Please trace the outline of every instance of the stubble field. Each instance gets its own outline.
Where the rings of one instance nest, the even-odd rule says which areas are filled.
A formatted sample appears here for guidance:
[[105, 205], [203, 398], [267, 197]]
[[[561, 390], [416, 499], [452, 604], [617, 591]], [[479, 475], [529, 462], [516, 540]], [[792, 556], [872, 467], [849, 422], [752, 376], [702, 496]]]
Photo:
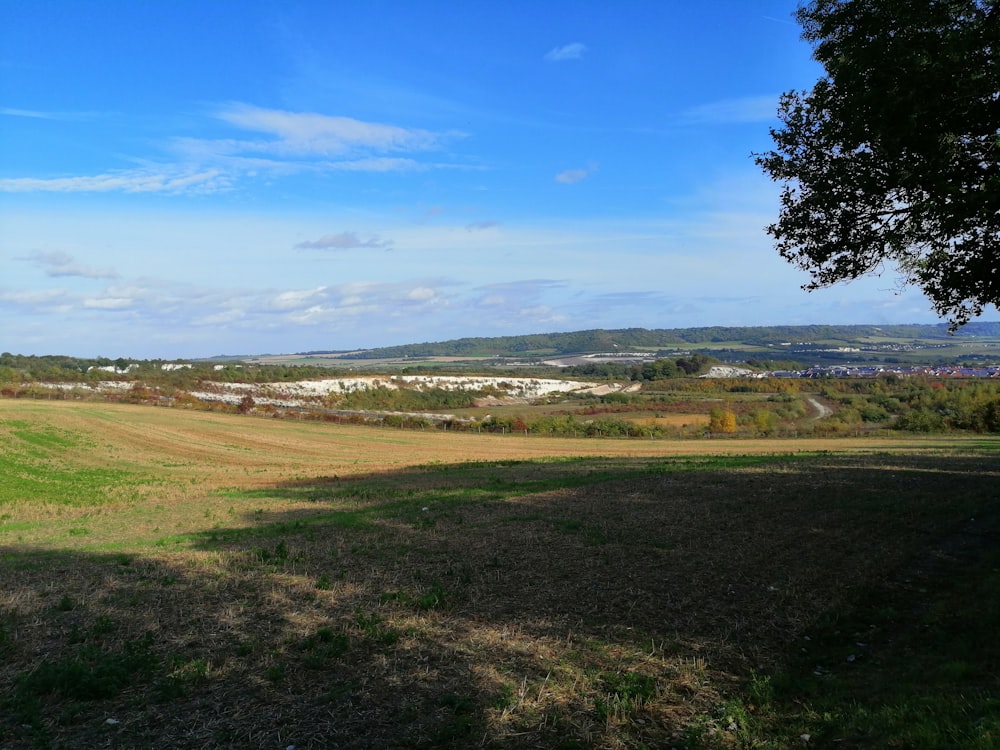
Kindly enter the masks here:
[[[1000, 722], [995, 648], [967, 612], [996, 592], [997, 440], [984, 439], [599, 441], [350, 427], [122, 405], [0, 400], [0, 747], [357, 748], [396, 747], [886, 747], [932, 746], [943, 737], [962, 738], [961, 746], [990, 748]], [[932, 723], [911, 718], [922, 714], [923, 689], [939, 697]], [[930, 631], [940, 664], [913, 659]], [[945, 706], [938, 679], [962, 699]]]

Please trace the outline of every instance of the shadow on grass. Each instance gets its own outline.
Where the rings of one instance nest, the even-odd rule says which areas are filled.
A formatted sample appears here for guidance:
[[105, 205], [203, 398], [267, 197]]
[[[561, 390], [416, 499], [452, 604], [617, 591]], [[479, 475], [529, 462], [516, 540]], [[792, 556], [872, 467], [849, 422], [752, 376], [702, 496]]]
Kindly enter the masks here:
[[[328, 477], [230, 494], [243, 523], [206, 532], [150, 555], [79, 554], [7, 548], [0, 563], [0, 747], [243, 747], [247, 748], [524, 747], [799, 747], [808, 733], [810, 746], [884, 747], [892, 726], [846, 712], [870, 693], [882, 708], [914, 704], [915, 681], [897, 681], [905, 634], [932, 615], [941, 630], [927, 648], [955, 641], [940, 607], [964, 613], [935, 574], [973, 568], [990, 541], [998, 506], [994, 460], [976, 456], [821, 456], [805, 457], [723, 457], [696, 459], [605, 459], [441, 465], [347, 479]], [[946, 652], [948, 687], [978, 690], [964, 741], [996, 731], [997, 658], [969, 623], [962, 659]], [[839, 679], [844, 703], [818, 701]], [[929, 679], [922, 694], [932, 698], [940, 685]], [[827, 654], [853, 649], [834, 665]]]

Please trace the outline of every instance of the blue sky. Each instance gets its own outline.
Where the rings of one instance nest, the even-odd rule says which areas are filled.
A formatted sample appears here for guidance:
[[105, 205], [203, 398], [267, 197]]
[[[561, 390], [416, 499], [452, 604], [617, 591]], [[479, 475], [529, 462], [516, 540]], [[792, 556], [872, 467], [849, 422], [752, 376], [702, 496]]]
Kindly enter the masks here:
[[780, 92], [810, 87], [820, 72], [791, 17], [797, 3], [783, 0], [604, 2], [271, 2], [6, 0], [0, 14], [0, 350], [28, 354], [165, 358], [366, 347], [447, 339], [599, 328], [935, 321], [931, 307], [916, 290], [898, 291], [895, 274], [812, 293], [800, 291], [808, 277], [780, 260], [763, 228], [776, 218], [778, 189], [759, 172], [750, 154], [767, 149]]

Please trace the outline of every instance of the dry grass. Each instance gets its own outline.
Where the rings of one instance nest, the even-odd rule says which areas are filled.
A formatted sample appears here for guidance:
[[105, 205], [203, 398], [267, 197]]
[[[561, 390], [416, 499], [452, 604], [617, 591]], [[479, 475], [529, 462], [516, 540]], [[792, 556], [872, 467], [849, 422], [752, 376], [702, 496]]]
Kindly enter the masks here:
[[[61, 434], [84, 437], [60, 451], [59, 461], [75, 467], [116, 468], [131, 474], [121, 487], [108, 487], [92, 504], [72, 506], [28, 495], [4, 508], [8, 530], [16, 526], [16, 542], [60, 549], [99, 549], [113, 543], [122, 549], [141, 548], [173, 536], [244, 522], [245, 512], [217, 492], [221, 488], [263, 488], [292, 480], [388, 473], [417, 466], [480, 461], [517, 461], [587, 457], [650, 459], [682, 455], [775, 454], [824, 451], [893, 450], [928, 446], [928, 439], [890, 439], [871, 437], [856, 439], [648, 441], [642, 440], [605, 440], [468, 434], [320, 424], [114, 404], [0, 400], [0, 440], [12, 430], [4, 430], [4, 421], [26, 421], [43, 430], [48, 424]], [[263, 498], [258, 508], [269, 515], [302, 511], [301, 503], [280, 498]]]
[[[737, 742], [717, 708], [753, 670], [772, 666], [824, 611], [845, 601], [865, 582], [884, 577], [994, 499], [996, 475], [991, 459], [951, 452], [887, 453], [932, 444], [879, 441], [610, 442], [404, 432], [272, 421], [142, 408], [0, 402], [0, 431], [17, 419], [79, 437], [44, 460], [77, 467], [112, 464], [132, 471], [140, 491], [132, 500], [84, 508], [22, 502], [4, 508], [0, 534], [0, 747], [240, 748], [529, 747], [626, 748]], [[834, 448], [846, 454], [752, 459], [746, 455]], [[56, 678], [62, 674], [107, 688], [82, 696]], [[123, 664], [117, 682], [93, 664]]]

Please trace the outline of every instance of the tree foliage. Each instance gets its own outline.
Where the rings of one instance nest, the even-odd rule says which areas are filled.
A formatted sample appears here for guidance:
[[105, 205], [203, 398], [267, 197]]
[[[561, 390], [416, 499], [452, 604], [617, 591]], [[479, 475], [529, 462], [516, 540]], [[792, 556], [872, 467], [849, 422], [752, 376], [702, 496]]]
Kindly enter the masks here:
[[771, 131], [776, 149], [756, 156], [757, 163], [776, 181], [783, 183], [779, 221], [767, 228], [783, 257], [813, 275], [806, 288], [813, 289], [883, 271], [885, 263], [895, 266], [904, 282], [921, 287], [938, 313], [949, 318], [954, 329], [1000, 298], [1000, 0], [812, 0], [795, 15], [825, 72], [810, 92], [788, 92], [781, 97], [779, 117], [784, 126]]
[[737, 430], [737, 418], [734, 412], [728, 409], [714, 408], [710, 413], [709, 431], [715, 433], [735, 433]]

